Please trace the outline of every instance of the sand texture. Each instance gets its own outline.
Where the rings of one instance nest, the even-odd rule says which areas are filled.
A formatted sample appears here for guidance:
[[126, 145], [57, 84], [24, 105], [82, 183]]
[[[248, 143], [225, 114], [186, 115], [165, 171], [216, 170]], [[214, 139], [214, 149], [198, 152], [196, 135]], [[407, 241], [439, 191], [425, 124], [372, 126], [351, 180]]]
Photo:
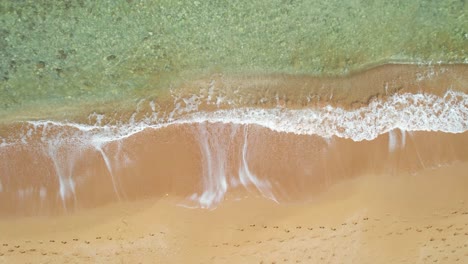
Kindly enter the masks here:
[[468, 256], [468, 200], [466, 171], [468, 167], [467, 163], [456, 163], [451, 166], [427, 169], [412, 175], [369, 175], [337, 184], [311, 201], [300, 203], [279, 205], [260, 198], [250, 197], [237, 200], [227, 199], [217, 210], [189, 209], [177, 206], [171, 197], [108, 206], [94, 210], [86, 210], [70, 216], [29, 218], [18, 220], [1, 220], [0, 225], [0, 263], [78, 263], [85, 262], [108, 263], [466, 263]]

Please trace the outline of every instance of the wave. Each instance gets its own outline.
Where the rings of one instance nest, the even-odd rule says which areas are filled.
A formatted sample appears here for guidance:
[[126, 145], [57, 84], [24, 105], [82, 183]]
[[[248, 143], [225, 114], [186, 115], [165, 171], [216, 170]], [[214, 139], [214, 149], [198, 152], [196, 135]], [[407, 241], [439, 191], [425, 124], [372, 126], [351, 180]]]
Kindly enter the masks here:
[[[192, 97], [183, 99], [186, 105], [182, 108], [179, 104], [168, 114], [157, 112], [148, 113], [142, 120], [136, 121], [134, 113], [128, 122], [121, 121], [116, 124], [102, 124], [103, 116], [95, 114], [89, 116], [97, 120], [93, 125], [45, 120], [35, 121], [27, 121], [27, 131], [21, 135], [21, 142], [26, 143], [31, 134], [39, 132], [46, 135], [43, 139], [47, 140], [48, 129], [52, 127], [68, 127], [78, 129], [79, 138], [84, 137], [83, 143], [98, 145], [129, 137], [146, 129], [159, 129], [173, 125], [209, 122], [210, 123], [226, 123], [245, 125], [257, 125], [268, 128], [274, 131], [306, 135], [316, 135], [326, 138], [334, 136], [342, 138], [349, 138], [355, 141], [375, 139], [379, 135], [397, 129], [408, 131], [439, 131], [449, 133], [461, 133], [468, 130], [468, 95], [462, 92], [448, 91], [441, 97], [430, 94], [413, 94], [409, 93], [392, 95], [388, 100], [374, 100], [367, 106], [352, 110], [348, 110], [338, 107], [327, 106], [317, 109], [289, 109], [278, 107], [270, 109], [254, 108], [239, 108], [209, 112], [200, 110], [201, 100], [196, 100]], [[2, 138], [3, 144], [8, 145], [8, 138]], [[154, 102], [150, 101], [149, 104], [154, 111]]]

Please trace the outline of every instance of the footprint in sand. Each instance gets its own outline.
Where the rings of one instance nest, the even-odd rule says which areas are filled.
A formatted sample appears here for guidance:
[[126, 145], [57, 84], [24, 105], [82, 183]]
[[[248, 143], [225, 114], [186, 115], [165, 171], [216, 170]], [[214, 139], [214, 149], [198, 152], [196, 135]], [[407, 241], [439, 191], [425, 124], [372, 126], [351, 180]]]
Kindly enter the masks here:
[[8, 246], [8, 244], [6, 243], [4, 243], [3, 246]]
[[62, 244], [67, 244], [67, 242], [65, 241], [61, 241]]
[[78, 241], [78, 238], [73, 238], [73, 241]]
[[54, 240], [49, 240], [49, 242], [54, 243], [56, 241]]
[[95, 238], [98, 240], [102, 238], [99, 236]]

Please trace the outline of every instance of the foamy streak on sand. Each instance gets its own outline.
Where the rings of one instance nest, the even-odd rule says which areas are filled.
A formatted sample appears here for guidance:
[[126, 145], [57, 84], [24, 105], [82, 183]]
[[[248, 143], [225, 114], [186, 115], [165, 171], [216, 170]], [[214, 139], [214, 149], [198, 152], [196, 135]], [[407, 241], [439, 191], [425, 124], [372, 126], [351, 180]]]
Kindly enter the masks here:
[[[448, 91], [443, 97], [427, 94], [397, 94], [384, 101], [373, 101], [367, 106], [354, 110], [350, 110], [329, 106], [317, 109], [288, 109], [279, 107], [271, 109], [245, 108], [218, 110], [211, 112], [199, 111], [201, 100], [187, 99], [186, 108], [178, 104], [170, 114], [154, 112], [137, 122], [134, 114], [128, 122], [110, 125], [102, 124], [102, 116], [93, 115], [97, 121], [92, 125], [52, 121], [29, 121], [19, 136], [1, 140], [0, 153], [15, 144], [30, 144], [34, 135], [40, 135], [42, 147], [54, 163], [60, 186], [60, 198], [64, 201], [70, 197], [74, 198], [75, 186], [72, 173], [74, 161], [79, 158], [79, 151], [61, 156], [57, 151], [64, 147], [72, 145], [78, 149], [94, 149], [102, 155], [112, 179], [113, 188], [118, 199], [122, 198], [119, 189], [119, 180], [114, 178], [114, 164], [126, 162], [117, 159], [111, 163], [106, 153], [107, 143], [123, 140], [146, 129], [159, 129], [173, 125], [188, 124], [201, 124], [196, 132], [205, 164], [204, 171], [204, 191], [200, 194], [194, 194], [191, 199], [198, 201], [199, 206], [206, 208], [213, 207], [222, 200], [230, 185], [225, 174], [226, 152], [229, 146], [225, 146], [216, 141], [216, 131], [209, 130], [205, 123], [214, 123], [229, 124], [232, 133], [236, 133], [235, 126], [240, 125], [246, 126], [256, 125], [268, 128], [274, 131], [306, 135], [316, 135], [326, 138], [334, 136], [351, 139], [357, 141], [374, 139], [381, 134], [398, 129], [402, 130], [402, 144], [404, 144], [405, 131], [440, 131], [450, 133], [461, 133], [468, 130], [468, 95], [460, 92]], [[238, 180], [245, 186], [252, 183], [265, 197], [275, 199], [270, 189], [270, 183], [258, 181], [248, 168], [247, 153], [247, 131], [246, 129]], [[389, 145], [390, 152], [396, 148], [395, 135], [391, 134]], [[155, 109], [154, 102], [150, 102], [151, 109]], [[219, 149], [220, 145], [227, 149]]]
[[[248, 126], [245, 126], [243, 132], [244, 134], [241, 155], [241, 162], [239, 166], [237, 178], [228, 174], [228, 155], [234, 155], [233, 147], [233, 141], [235, 137], [239, 132], [239, 126], [235, 124], [231, 126], [227, 125], [211, 127], [208, 127], [206, 123], [199, 124], [195, 135], [199, 141], [203, 162], [203, 184], [204, 188], [201, 194], [196, 193], [191, 196], [190, 200], [196, 203], [196, 207], [207, 208], [213, 208], [223, 200], [225, 194], [229, 188], [234, 188], [240, 185], [249, 190], [252, 185], [263, 197], [278, 202], [272, 191], [272, 185], [267, 181], [261, 180], [251, 172], [248, 166], [247, 149], [248, 151]], [[185, 207], [195, 207], [187, 203], [180, 203]], [[228, 133], [230, 138], [227, 140], [221, 135]]]
[[[230, 127], [223, 127], [210, 131], [207, 129], [206, 124], [200, 124], [195, 136], [198, 138], [204, 164], [203, 167], [203, 176], [204, 174], [203, 183], [204, 189], [202, 195], [194, 194], [190, 197], [190, 199], [197, 202], [203, 208], [210, 208], [212, 205], [221, 201], [228, 189], [228, 184], [226, 172], [228, 151], [229, 151], [231, 140], [226, 140], [218, 135], [223, 131], [217, 131], [219, 130], [228, 129]], [[235, 135], [236, 130], [235, 127], [231, 134], [231, 138]]]

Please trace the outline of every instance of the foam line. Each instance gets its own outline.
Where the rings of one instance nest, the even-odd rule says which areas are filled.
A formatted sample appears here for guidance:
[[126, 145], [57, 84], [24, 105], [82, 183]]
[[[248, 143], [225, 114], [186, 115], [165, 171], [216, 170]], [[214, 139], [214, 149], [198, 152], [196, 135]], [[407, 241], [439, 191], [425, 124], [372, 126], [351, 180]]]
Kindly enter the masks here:
[[[259, 125], [270, 129], [274, 131], [306, 135], [316, 135], [328, 138], [335, 136], [343, 138], [349, 138], [355, 141], [371, 140], [382, 134], [397, 128], [406, 131], [439, 131], [449, 133], [461, 133], [468, 130], [468, 95], [460, 92], [448, 91], [443, 97], [427, 94], [401, 94], [392, 96], [386, 101], [373, 101], [367, 106], [354, 110], [347, 110], [337, 107], [327, 106], [317, 109], [286, 109], [282, 108], [264, 109], [246, 107], [208, 112], [202, 111], [188, 112], [177, 110], [183, 114], [177, 118], [172, 111], [169, 118], [159, 118], [154, 115], [136, 122], [120, 123], [116, 125], [90, 125], [67, 122], [47, 121], [27, 121], [35, 127], [50, 125], [60, 127], [72, 127], [90, 136], [91, 144], [121, 140], [147, 129], [158, 129], [177, 124], [212, 123], [227, 123], [243, 125]], [[195, 109], [194, 105], [189, 105], [189, 109]]]

